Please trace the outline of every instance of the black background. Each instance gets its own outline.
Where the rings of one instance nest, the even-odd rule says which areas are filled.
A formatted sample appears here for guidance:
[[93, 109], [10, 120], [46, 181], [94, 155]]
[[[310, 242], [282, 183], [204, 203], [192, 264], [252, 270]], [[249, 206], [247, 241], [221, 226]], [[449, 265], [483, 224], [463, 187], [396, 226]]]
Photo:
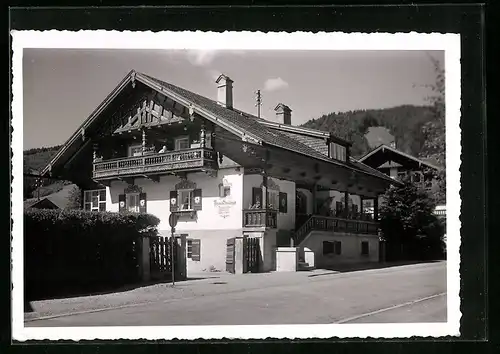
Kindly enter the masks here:
[[[90, 342], [74, 347], [63, 343], [44, 345], [11, 343], [10, 322], [10, 282], [10, 246], [7, 235], [2, 236], [4, 254], [0, 259], [3, 265], [2, 288], [4, 303], [0, 351], [73, 352], [88, 353], [155, 352], [159, 351], [205, 353], [231, 352], [238, 353], [278, 352], [313, 353], [358, 351], [383, 353], [390, 352], [412, 353], [431, 352], [500, 352], [498, 342], [492, 341], [500, 334], [491, 314], [499, 312], [494, 300], [487, 303], [487, 294], [495, 291], [499, 279], [498, 266], [487, 268], [489, 259], [492, 266], [497, 264], [495, 234], [493, 226], [496, 218], [491, 210], [497, 206], [494, 189], [486, 191], [486, 166], [490, 173], [489, 182], [493, 181], [499, 160], [495, 155], [497, 140], [493, 126], [500, 117], [493, 112], [498, 110], [498, 74], [499, 60], [493, 57], [500, 41], [497, 24], [500, 7], [494, 1], [486, 5], [476, 4], [436, 5], [432, 4], [380, 6], [331, 6], [326, 3], [320, 6], [291, 6], [297, 2], [289, 1], [287, 6], [256, 6], [260, 2], [249, 2], [255, 6], [207, 6], [141, 7], [129, 8], [91, 7], [79, 8], [75, 6], [116, 5], [111, 2], [99, 2], [95, 3], [72, 1], [73, 8], [32, 8], [12, 7], [3, 13], [10, 30], [45, 30], [52, 29], [69, 30], [94, 29], [152, 31], [172, 30], [235, 31], [300, 31], [387, 32], [449, 32], [461, 34], [462, 86], [462, 112], [461, 123], [462, 137], [461, 196], [462, 200], [461, 285], [462, 313], [460, 338], [414, 338], [403, 340], [345, 339], [286, 341], [275, 340], [238, 342], [232, 341], [199, 341], [195, 344], [184, 345], [173, 342], [159, 346], [160, 340], [143, 346], [140, 341], [102, 342]], [[488, 96], [490, 100], [488, 107], [488, 135], [486, 131], [486, 92], [485, 77], [488, 67]], [[11, 83], [11, 51], [9, 46], [8, 53], [9, 91]], [[31, 2], [18, 2], [15, 6], [32, 6], [42, 4]], [[4, 119], [5, 132], [9, 131], [10, 119]], [[10, 118], [10, 94], [5, 115]], [[491, 217], [485, 219], [487, 202]], [[487, 238], [486, 222], [493, 237]], [[49, 5], [66, 5], [62, 0]], [[486, 53], [491, 58], [486, 67]], [[487, 278], [492, 280], [488, 291]], [[489, 147], [486, 155], [486, 141]], [[488, 194], [493, 197], [486, 200]]]

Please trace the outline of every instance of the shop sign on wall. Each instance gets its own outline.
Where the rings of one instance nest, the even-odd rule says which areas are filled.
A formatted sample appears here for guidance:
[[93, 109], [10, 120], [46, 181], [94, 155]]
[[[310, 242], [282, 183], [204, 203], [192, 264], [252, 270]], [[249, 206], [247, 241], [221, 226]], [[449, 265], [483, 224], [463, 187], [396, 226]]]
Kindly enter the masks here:
[[230, 215], [232, 207], [236, 204], [236, 201], [232, 200], [222, 199], [220, 200], [215, 200], [214, 202], [214, 206], [218, 209], [218, 213], [220, 217], [226, 218]]
[[[230, 216], [232, 207], [236, 204], [236, 201], [232, 200], [230, 192], [231, 187], [231, 183], [230, 183], [224, 178], [219, 186], [220, 191], [220, 195], [219, 199], [214, 201], [214, 205], [217, 210], [218, 208], [218, 213], [222, 218], [226, 218]], [[227, 196], [226, 194], [229, 189], [229, 193]]]

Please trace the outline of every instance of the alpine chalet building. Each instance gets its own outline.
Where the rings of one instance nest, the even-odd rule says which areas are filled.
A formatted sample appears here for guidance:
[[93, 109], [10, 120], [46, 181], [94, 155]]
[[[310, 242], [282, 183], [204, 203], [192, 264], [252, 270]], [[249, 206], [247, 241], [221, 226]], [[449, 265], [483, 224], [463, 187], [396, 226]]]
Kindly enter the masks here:
[[[82, 208], [91, 211], [150, 213], [160, 218], [159, 233], [170, 238], [169, 216], [174, 212], [179, 219], [175, 232], [185, 240], [187, 272], [235, 270], [235, 247], [242, 238], [246, 244], [253, 244], [258, 253], [254, 271], [286, 270], [286, 259], [294, 258], [291, 271], [306, 263], [318, 267], [347, 262], [379, 261], [378, 212], [378, 198], [390, 185], [399, 183], [388, 176], [350, 157], [350, 143], [325, 132], [293, 126], [290, 107], [280, 103], [276, 107], [276, 121], [269, 121], [241, 111], [233, 106], [233, 80], [221, 74], [214, 86], [214, 100], [132, 70], [71, 136], [43, 170], [42, 175], [70, 180], [82, 189]], [[373, 213], [364, 213], [363, 205], [368, 202], [375, 207]]]

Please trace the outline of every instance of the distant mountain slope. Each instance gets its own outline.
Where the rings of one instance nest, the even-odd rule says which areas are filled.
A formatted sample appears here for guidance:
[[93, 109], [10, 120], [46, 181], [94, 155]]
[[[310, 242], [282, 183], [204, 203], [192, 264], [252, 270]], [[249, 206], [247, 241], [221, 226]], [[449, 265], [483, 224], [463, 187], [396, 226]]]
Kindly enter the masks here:
[[[352, 151], [352, 155], [356, 157], [362, 156], [371, 149], [365, 135], [370, 127], [386, 127], [395, 138], [397, 148], [407, 153], [418, 156], [426, 139], [422, 131], [422, 126], [433, 117], [429, 107], [423, 106], [402, 105], [397, 107], [382, 109], [360, 110], [338, 113], [330, 113], [304, 123], [302, 126], [332, 132], [337, 136], [349, 140], [353, 143]], [[377, 137], [371, 137], [372, 140], [377, 140]]]
[[[61, 146], [58, 146], [29, 149], [24, 151], [23, 155], [24, 169], [24, 173], [37, 174], [43, 169], [50, 160], [57, 152]], [[42, 180], [43, 184], [40, 188], [39, 193], [41, 197], [53, 194], [62, 190], [64, 186], [70, 183], [65, 181], [52, 181], [44, 179], [46, 180]], [[24, 176], [24, 199], [36, 197], [38, 193], [35, 193], [35, 178]]]
[[30, 149], [24, 151], [24, 163], [25, 169], [27, 168], [35, 171], [39, 171], [44, 168], [49, 161], [57, 152], [61, 147], [61, 145], [57, 145], [59, 146], [36, 148]]

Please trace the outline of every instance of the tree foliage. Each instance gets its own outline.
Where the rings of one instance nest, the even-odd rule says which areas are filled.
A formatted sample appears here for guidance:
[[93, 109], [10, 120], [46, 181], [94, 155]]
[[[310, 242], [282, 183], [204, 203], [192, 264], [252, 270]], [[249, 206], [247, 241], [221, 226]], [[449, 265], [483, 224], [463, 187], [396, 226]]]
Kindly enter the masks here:
[[[435, 161], [439, 165], [445, 167], [446, 161], [446, 136], [445, 113], [445, 81], [444, 70], [441, 64], [436, 58], [429, 57], [434, 67], [435, 75], [435, 83], [426, 86], [432, 91], [431, 95], [427, 99], [430, 104], [432, 119], [425, 123], [422, 130], [424, 134], [425, 138], [420, 157]], [[446, 173], [444, 167], [443, 170], [438, 172], [435, 176], [438, 182], [439, 190], [432, 196], [437, 203], [446, 203]]]
[[409, 178], [403, 179], [403, 186], [399, 187], [394, 186], [388, 189], [384, 195], [380, 210], [380, 225], [384, 240], [390, 245], [403, 246], [403, 254], [399, 254], [398, 257], [413, 258], [435, 258], [439, 256], [441, 251], [441, 242], [444, 232], [444, 228], [441, 222], [433, 213], [436, 205], [434, 199], [430, 197], [424, 189], [417, 187]]
[[70, 191], [67, 198], [68, 202], [66, 208], [69, 209], [80, 209], [82, 200], [81, 199], [81, 190], [78, 186], [74, 186]]

